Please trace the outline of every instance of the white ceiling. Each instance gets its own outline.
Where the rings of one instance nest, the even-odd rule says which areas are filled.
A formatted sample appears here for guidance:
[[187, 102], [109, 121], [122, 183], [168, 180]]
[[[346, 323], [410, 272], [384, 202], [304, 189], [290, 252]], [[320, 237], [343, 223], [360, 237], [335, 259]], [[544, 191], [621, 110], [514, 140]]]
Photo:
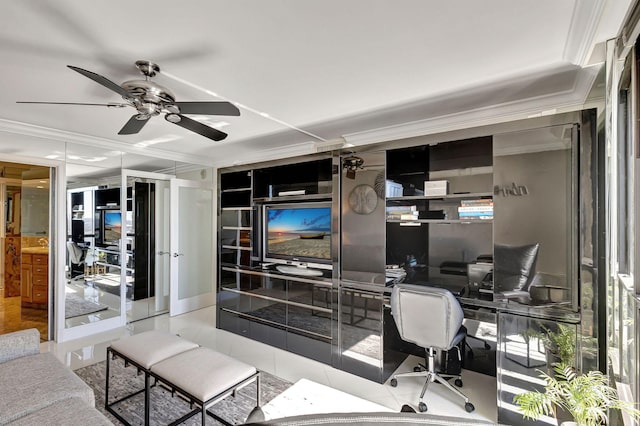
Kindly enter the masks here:
[[[277, 157], [287, 152], [312, 152], [313, 143], [343, 139], [352, 144], [375, 142], [400, 129], [423, 133], [499, 119], [521, 118], [551, 109], [571, 108], [584, 103], [598, 71], [598, 50], [593, 47], [616, 35], [632, 0], [454, 0], [444, 1], [408, 0], [194, 0], [183, 1], [63, 0], [19, 0], [0, 3], [0, 80], [3, 86], [0, 101], [0, 139], [3, 148], [15, 140], [11, 153], [27, 154], [29, 138], [37, 138], [38, 156], [47, 155], [47, 140], [68, 141], [100, 150], [120, 150], [167, 159], [214, 165]], [[155, 116], [139, 134], [123, 136], [116, 134], [135, 110], [80, 106], [24, 105], [15, 101], [120, 102], [116, 94], [66, 67], [71, 64], [97, 73], [119, 84], [140, 77], [133, 63], [141, 58], [159, 63], [162, 72], [154, 80], [172, 90], [178, 101], [226, 99], [241, 104], [241, 117], [211, 117], [229, 122], [222, 130], [230, 135], [223, 142], [213, 142]]]

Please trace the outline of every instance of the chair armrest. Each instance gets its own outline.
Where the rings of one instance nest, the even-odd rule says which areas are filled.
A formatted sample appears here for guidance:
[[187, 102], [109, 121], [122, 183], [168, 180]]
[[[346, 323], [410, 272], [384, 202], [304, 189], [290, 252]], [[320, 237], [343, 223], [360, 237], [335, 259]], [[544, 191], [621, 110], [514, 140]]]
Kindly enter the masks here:
[[494, 294], [500, 298], [508, 300], [513, 300], [523, 304], [529, 304], [531, 301], [531, 297], [528, 291], [522, 290], [507, 290], [509, 291], [504, 291]]
[[40, 353], [40, 332], [36, 329], [29, 329], [0, 335], [0, 364], [20, 357], [38, 354]]
[[569, 301], [570, 289], [565, 287], [554, 285], [533, 285], [529, 288], [529, 292], [532, 300], [536, 302], [557, 303], [565, 302]]

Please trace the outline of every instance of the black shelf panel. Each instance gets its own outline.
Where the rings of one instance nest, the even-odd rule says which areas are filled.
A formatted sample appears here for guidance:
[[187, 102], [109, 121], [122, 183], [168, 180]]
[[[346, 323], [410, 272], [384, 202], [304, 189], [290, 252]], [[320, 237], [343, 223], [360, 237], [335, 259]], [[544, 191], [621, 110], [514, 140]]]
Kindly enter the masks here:
[[481, 199], [485, 198], [488, 199], [493, 197], [493, 192], [481, 192], [479, 193], [466, 193], [450, 194], [442, 196], [413, 196], [391, 197], [387, 198], [387, 201], [410, 201], [433, 200], [450, 201], [457, 202], [464, 199]]

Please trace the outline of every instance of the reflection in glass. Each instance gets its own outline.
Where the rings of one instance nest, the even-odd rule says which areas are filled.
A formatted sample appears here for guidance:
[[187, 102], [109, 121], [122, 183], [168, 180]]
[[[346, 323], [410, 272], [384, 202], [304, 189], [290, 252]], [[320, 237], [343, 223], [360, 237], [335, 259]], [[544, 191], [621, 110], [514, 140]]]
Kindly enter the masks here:
[[133, 175], [127, 177], [128, 196], [126, 218], [126, 251], [131, 254], [127, 266], [127, 285], [131, 290], [127, 292], [127, 322], [138, 320], [169, 311], [169, 180], [164, 180], [138, 177]]
[[381, 294], [353, 289], [342, 288], [341, 323], [341, 341], [342, 355], [372, 366], [380, 367], [382, 363], [382, 319], [383, 299]]
[[[498, 419], [501, 424], [522, 424], [522, 415], [517, 406], [513, 402], [513, 397], [521, 392], [536, 390], [544, 393], [543, 383], [539, 378], [539, 370], [552, 375], [552, 363], [565, 362], [574, 366], [578, 342], [577, 325], [502, 313], [498, 315], [499, 321], [498, 328], [499, 332], [498, 371], [497, 381], [498, 385]], [[554, 419], [547, 418], [537, 421], [531, 421], [531, 425], [541, 425], [556, 424]]]
[[50, 169], [46, 167], [24, 164], [2, 162], [0, 166], [0, 189], [3, 205], [1, 209], [3, 222], [0, 226], [0, 247], [3, 261], [0, 285], [0, 334], [37, 327], [43, 340], [47, 340], [49, 336], [50, 275], [49, 260], [50, 186]]
[[573, 182], [572, 126], [555, 126], [494, 136], [494, 276], [495, 298], [531, 305], [547, 304], [577, 309], [572, 305], [574, 291], [572, 284], [575, 280], [572, 262], [573, 220], [575, 209]]
[[120, 238], [122, 221], [120, 210], [120, 182], [119, 169], [108, 169], [97, 167], [73, 164], [68, 162], [66, 167], [67, 185], [67, 266], [65, 290], [65, 328], [74, 327], [120, 316], [121, 304], [121, 279]]

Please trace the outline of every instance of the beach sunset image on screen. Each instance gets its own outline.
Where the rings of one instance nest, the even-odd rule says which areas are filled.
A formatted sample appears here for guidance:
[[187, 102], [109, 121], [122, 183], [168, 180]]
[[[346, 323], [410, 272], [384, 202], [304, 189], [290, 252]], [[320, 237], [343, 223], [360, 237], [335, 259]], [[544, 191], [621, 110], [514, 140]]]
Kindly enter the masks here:
[[283, 255], [295, 257], [313, 258], [327, 260], [331, 259], [331, 244], [330, 240], [331, 230], [331, 209], [327, 207], [311, 207], [293, 208], [275, 208], [267, 210], [268, 250], [269, 255]]

